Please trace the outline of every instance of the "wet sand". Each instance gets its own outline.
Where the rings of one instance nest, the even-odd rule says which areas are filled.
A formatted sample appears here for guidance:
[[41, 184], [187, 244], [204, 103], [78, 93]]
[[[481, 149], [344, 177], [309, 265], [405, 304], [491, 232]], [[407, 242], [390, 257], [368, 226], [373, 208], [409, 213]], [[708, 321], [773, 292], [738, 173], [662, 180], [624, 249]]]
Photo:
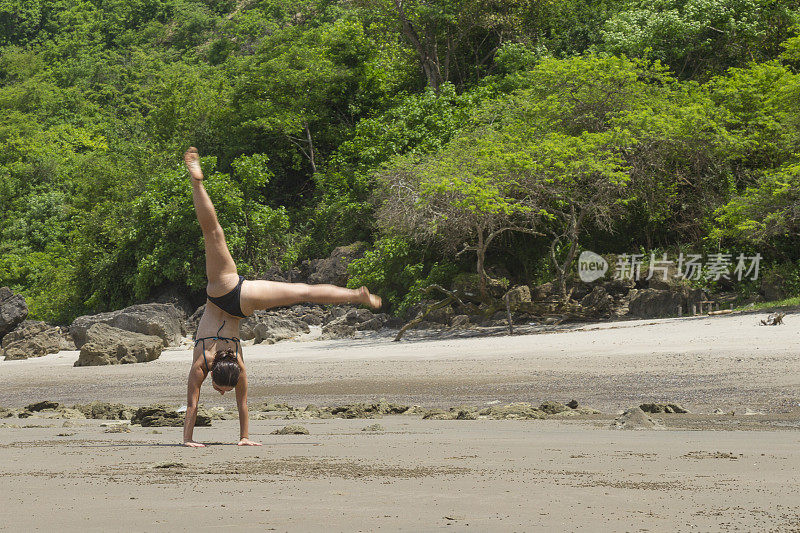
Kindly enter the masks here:
[[[580, 420], [423, 420], [413, 415], [388, 416], [378, 420], [252, 420], [251, 437], [265, 443], [261, 448], [237, 448], [238, 421], [214, 421], [212, 428], [197, 428], [196, 439], [215, 444], [203, 449], [182, 448], [180, 428], [132, 428], [131, 433], [107, 433], [97, 420], [65, 421], [30, 418], [0, 420], [0, 529], [133, 530], [240, 529], [290, 531], [343, 531], [467, 529], [482, 531], [579, 530], [634, 531], [698, 530], [703, 531], [755, 530], [800, 531], [800, 333], [792, 313], [781, 327], [756, 326], [759, 314], [577, 326], [552, 334], [420, 340], [392, 343], [385, 334], [348, 341], [285, 342], [270, 346], [246, 346], [251, 405], [271, 399], [296, 405], [329, 405], [386, 398], [391, 402], [437, 406], [573, 399], [607, 414]], [[151, 364], [72, 368], [77, 352], [64, 352], [35, 360], [0, 362], [0, 407], [20, 407], [43, 398], [69, 404], [99, 400], [139, 405], [161, 402], [182, 405], [191, 352], [171, 349]], [[657, 415], [665, 430], [624, 431], [608, 429], [617, 410], [652, 401], [677, 401], [698, 415]], [[234, 400], [204, 387], [200, 400], [207, 406], [233, 407]], [[294, 422], [307, 427], [311, 435], [272, 436], [271, 431]], [[378, 422], [386, 429], [381, 433], [362, 432], [363, 427]], [[710, 415], [716, 407], [734, 415]]]

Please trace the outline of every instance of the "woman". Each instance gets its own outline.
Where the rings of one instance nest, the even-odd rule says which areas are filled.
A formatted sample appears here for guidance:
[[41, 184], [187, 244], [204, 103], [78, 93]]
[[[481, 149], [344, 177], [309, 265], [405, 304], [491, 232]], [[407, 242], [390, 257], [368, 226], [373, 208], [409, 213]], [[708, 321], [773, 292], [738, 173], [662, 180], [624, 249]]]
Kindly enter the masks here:
[[212, 385], [221, 395], [235, 388], [240, 425], [240, 445], [256, 446], [261, 445], [249, 439], [249, 425], [247, 403], [247, 376], [242, 356], [241, 345], [238, 338], [240, 321], [257, 310], [306, 302], [324, 304], [357, 303], [376, 308], [381, 307], [381, 298], [371, 294], [365, 287], [355, 290], [328, 285], [310, 285], [298, 283], [283, 283], [261, 280], [246, 280], [237, 274], [237, 269], [228, 249], [223, 231], [217, 219], [214, 207], [202, 184], [203, 178], [197, 150], [192, 146], [183, 156], [192, 180], [194, 206], [204, 237], [206, 253], [207, 294], [208, 298], [206, 308], [198, 326], [192, 366], [188, 378], [188, 392], [184, 431], [184, 445], [192, 447], [204, 447], [202, 443], [195, 442], [192, 437], [196, 418], [200, 388], [208, 373], [212, 373]]

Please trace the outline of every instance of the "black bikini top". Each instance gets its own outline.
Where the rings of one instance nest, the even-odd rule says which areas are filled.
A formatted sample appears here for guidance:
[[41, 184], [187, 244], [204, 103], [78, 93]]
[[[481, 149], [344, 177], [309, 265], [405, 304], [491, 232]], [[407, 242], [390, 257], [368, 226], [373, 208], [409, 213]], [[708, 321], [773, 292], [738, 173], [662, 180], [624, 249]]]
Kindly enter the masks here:
[[218, 330], [217, 335], [208, 337], [199, 338], [194, 342], [196, 347], [198, 342], [202, 342], [203, 347], [202, 350], [204, 361], [206, 367], [206, 371], [210, 372], [206, 357], [205, 340], [220, 340], [233, 342], [236, 346], [237, 351], [237, 355], [241, 355], [243, 359], [243, 352], [241, 349], [241, 342], [239, 338], [235, 337], [222, 337], [218, 335], [225, 324], [224, 320], [222, 324]]

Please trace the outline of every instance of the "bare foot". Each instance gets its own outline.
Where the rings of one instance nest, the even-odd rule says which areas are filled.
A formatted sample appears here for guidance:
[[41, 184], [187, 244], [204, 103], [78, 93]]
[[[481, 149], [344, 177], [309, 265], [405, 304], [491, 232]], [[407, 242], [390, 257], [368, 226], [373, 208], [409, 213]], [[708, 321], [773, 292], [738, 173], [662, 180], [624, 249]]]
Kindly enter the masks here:
[[204, 179], [200, 164], [200, 160], [198, 152], [195, 147], [191, 147], [184, 153], [184, 160], [187, 168], [192, 178], [201, 182]]
[[365, 286], [363, 286], [358, 289], [358, 301], [373, 308], [374, 309], [379, 309], [382, 305], [382, 300], [379, 296], [371, 294]]

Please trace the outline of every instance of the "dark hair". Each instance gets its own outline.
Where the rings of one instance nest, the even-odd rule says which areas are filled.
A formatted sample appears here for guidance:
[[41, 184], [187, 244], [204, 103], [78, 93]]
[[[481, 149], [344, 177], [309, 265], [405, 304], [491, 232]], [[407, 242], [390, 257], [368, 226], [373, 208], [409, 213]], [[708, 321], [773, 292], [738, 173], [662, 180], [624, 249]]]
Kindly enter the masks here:
[[234, 387], [237, 385], [240, 373], [240, 368], [238, 362], [236, 353], [231, 349], [217, 351], [211, 367], [212, 377], [213, 382], [219, 386], [224, 387]]

